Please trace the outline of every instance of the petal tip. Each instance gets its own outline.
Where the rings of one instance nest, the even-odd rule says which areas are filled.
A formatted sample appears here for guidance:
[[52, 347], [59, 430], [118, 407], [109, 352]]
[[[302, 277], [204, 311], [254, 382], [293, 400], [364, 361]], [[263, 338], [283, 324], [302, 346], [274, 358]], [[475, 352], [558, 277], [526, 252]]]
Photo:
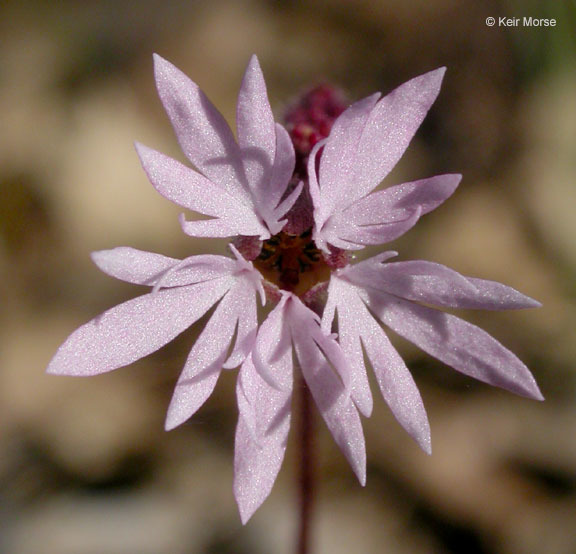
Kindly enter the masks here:
[[427, 439], [419, 442], [419, 445], [423, 452], [430, 456], [431, 456], [432, 452], [432, 449], [430, 437], [428, 435]]
[[247, 69], [260, 69], [260, 65], [259, 60], [256, 54], [252, 54], [249, 60], [247, 67]]
[[530, 378], [528, 382], [518, 386], [516, 390], [509, 389], [513, 392], [531, 400], [544, 401], [545, 399], [540, 390], [535, 380], [531, 374], [529, 376]]
[[153, 61], [155, 69], [159, 69], [163, 66], [166, 67], [171, 66], [173, 65], [164, 58], [158, 54], [157, 53], [153, 53]]
[[440, 67], [435, 69], [429, 72], [429, 75], [435, 75], [441, 81], [443, 78], [447, 70], [447, 66], [442, 66]]
[[180, 421], [169, 411], [166, 418], [164, 426], [164, 430], [168, 432], [173, 430], [181, 424], [182, 422]]
[[253, 503], [248, 502], [247, 503], [245, 499], [241, 498], [237, 491], [235, 491], [235, 495], [239, 513], [242, 525], [246, 525], [250, 520], [256, 511], [259, 505], [254, 506]]
[[46, 370], [46, 374], [51, 375], [68, 375], [69, 373], [65, 371], [63, 371], [58, 367], [51, 361]]

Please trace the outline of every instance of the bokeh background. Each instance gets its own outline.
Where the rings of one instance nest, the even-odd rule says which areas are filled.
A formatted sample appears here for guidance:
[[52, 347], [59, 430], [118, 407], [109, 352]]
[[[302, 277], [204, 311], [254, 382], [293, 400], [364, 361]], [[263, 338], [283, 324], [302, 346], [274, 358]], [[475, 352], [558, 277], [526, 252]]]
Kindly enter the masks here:
[[[573, 554], [576, 550], [575, 274], [576, 270], [576, 13], [574, 1], [453, 0], [211, 1], [3, 1], [0, 8], [0, 546], [1, 554], [283, 554], [292, 552], [296, 524], [293, 445], [272, 495], [246, 527], [241, 526], [232, 495], [235, 371], [222, 376], [216, 393], [189, 423], [170, 433], [163, 432], [163, 419], [175, 381], [197, 332], [194, 328], [159, 353], [113, 373], [86, 380], [45, 376], [44, 369], [58, 346], [76, 327], [112, 305], [145, 292], [102, 275], [89, 260], [90, 251], [124, 245], [182, 257], [197, 252], [225, 253], [225, 243], [188, 238], [181, 233], [176, 217], [180, 210], [159, 196], [148, 183], [133, 148], [134, 139], [183, 160], [154, 88], [151, 54], [156, 51], [192, 76], [232, 123], [239, 83], [250, 54], [258, 53], [277, 117], [306, 86], [327, 80], [344, 88], [351, 99], [390, 89], [412, 77], [445, 64], [448, 70], [440, 97], [388, 184], [447, 172], [462, 172], [465, 177], [456, 195], [393, 245], [404, 259], [432, 259], [467, 274], [503, 281], [542, 301], [543, 309], [515, 313], [462, 314], [493, 334], [531, 366], [547, 401], [532, 402], [467, 379], [394, 337], [422, 391], [432, 426], [433, 456], [425, 456], [395, 422], [380, 398], [366, 428], [369, 462], [368, 487], [361, 489], [322, 425], [318, 435], [321, 480], [315, 523], [315, 553], [362, 553]], [[553, 28], [487, 27], [486, 16], [557, 18]]]

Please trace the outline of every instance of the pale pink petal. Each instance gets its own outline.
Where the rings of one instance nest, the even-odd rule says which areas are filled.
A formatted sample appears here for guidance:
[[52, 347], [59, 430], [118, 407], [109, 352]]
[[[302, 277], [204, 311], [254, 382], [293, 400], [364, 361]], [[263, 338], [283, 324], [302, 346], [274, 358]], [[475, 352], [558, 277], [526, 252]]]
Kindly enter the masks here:
[[320, 228], [328, 216], [330, 214], [324, 214], [325, 210], [322, 209], [323, 199], [321, 194], [320, 187], [317, 177], [317, 171], [318, 157], [322, 149], [325, 145], [328, 139], [322, 139], [313, 147], [309, 155], [307, 165], [307, 172], [310, 196], [313, 204], [315, 213], [314, 217], [315, 221], [315, 227]]
[[246, 70], [238, 96], [237, 113], [237, 124], [238, 142], [242, 152], [242, 157], [249, 185], [254, 197], [258, 198], [268, 185], [268, 177], [274, 162], [276, 146], [276, 134], [274, 118], [268, 99], [265, 81], [258, 60], [255, 54], [250, 60]]
[[226, 369], [234, 368], [240, 365], [248, 355], [254, 346], [258, 324], [257, 316], [256, 293], [256, 289], [249, 277], [243, 277], [239, 276], [236, 286], [227, 294], [233, 297], [228, 308], [228, 318], [237, 322], [235, 345], [223, 367]]
[[363, 197], [376, 187], [394, 167], [403, 154], [415, 133], [438, 95], [445, 68], [440, 68], [408, 81], [400, 86], [379, 101], [371, 112], [360, 139], [354, 163], [356, 168], [353, 177], [354, 186], [347, 189], [341, 201], [346, 206]]
[[359, 415], [350, 395], [348, 379], [342, 375], [351, 373], [349, 367], [343, 368], [338, 366], [347, 363], [339, 346], [333, 338], [322, 333], [316, 314], [302, 304], [298, 298], [292, 295], [287, 306], [287, 317], [289, 321], [293, 343], [303, 375], [319, 410], [336, 442], [347, 459], [362, 485], [366, 482], [366, 458], [364, 437]]
[[362, 245], [375, 244], [382, 244], [396, 239], [413, 227], [418, 221], [420, 216], [433, 210], [452, 194], [461, 179], [460, 175], [447, 174], [391, 187], [370, 194], [347, 207], [340, 203], [341, 208], [321, 224], [316, 220], [315, 236], [321, 241], [325, 241], [335, 246], [346, 249], [354, 249], [341, 241]]
[[189, 258], [184, 266], [171, 273], [166, 273], [182, 262], [180, 260], [153, 253], [143, 251], [129, 247], [118, 247], [113, 249], [94, 252], [90, 255], [93, 260], [102, 271], [111, 276], [129, 283], [153, 286], [161, 279], [164, 288], [169, 287], [186, 285], [210, 280], [229, 275], [233, 272], [236, 264], [234, 260], [223, 256], [209, 255], [200, 255]]
[[[240, 277], [222, 299], [192, 349], [176, 386], [168, 411], [165, 429], [170, 430], [187, 420], [199, 409], [212, 392], [228, 355], [228, 351], [234, 335], [241, 309], [250, 310], [249, 302], [255, 305], [255, 293], [253, 288]], [[237, 346], [234, 356], [241, 361], [241, 354], [251, 347], [256, 329], [255, 317], [252, 321], [253, 328], [244, 330], [237, 335], [242, 344]]]
[[469, 309], [500, 310], [522, 309], [542, 307], [541, 303], [529, 297], [510, 287], [498, 282], [465, 276], [466, 278], [478, 291], [476, 298], [466, 298], [462, 297], [457, 299], [457, 307]]
[[358, 262], [353, 265], [346, 266], [346, 268], [339, 270], [339, 274], [344, 272], [347, 276], [350, 274], [355, 273], [361, 270], [364, 271], [374, 267], [381, 267], [384, 262], [394, 257], [398, 256], [398, 252], [390, 250], [383, 252], [372, 257]]
[[430, 428], [421, 396], [407, 367], [386, 336], [367, 309], [358, 295], [356, 287], [350, 285], [337, 277], [332, 277], [328, 296], [337, 304], [338, 316], [339, 342], [352, 366], [354, 379], [366, 379], [363, 346], [371, 363], [383, 396], [397, 420], [428, 454], [430, 451]]
[[271, 235], [266, 226], [254, 223], [254, 218], [244, 218], [243, 211], [239, 211], [233, 219], [214, 219], [187, 221], [183, 213], [179, 219], [182, 230], [190, 236], [199, 237], [220, 238], [238, 236], [258, 236], [260, 240], [267, 240]]
[[444, 305], [450, 302], [452, 293], [459, 291], [460, 295], [472, 296], [477, 294], [477, 289], [465, 277], [443, 265], [422, 261], [417, 261], [382, 263], [366, 259], [363, 263], [347, 268], [342, 272], [348, 280], [359, 286], [370, 287], [408, 299], [439, 305]]
[[505, 285], [496, 282], [466, 277], [443, 265], [425, 261], [407, 261], [382, 264], [375, 264], [351, 267], [346, 273], [347, 278], [356, 284], [375, 288], [406, 299], [439, 306], [456, 308], [498, 310], [532, 308], [540, 306], [538, 302]]
[[398, 422], [419, 445], [426, 453], [431, 454], [431, 445], [430, 428], [425, 408], [419, 391], [406, 365], [381, 328], [363, 306], [364, 314], [363, 322], [364, 326], [360, 332], [363, 345], [370, 361], [380, 389], [385, 400]]
[[80, 376], [88, 376], [103, 373], [129, 364], [161, 348], [195, 322], [229, 289], [233, 282], [231, 278], [226, 277], [189, 286], [168, 289], [138, 297], [112, 308], [76, 330], [59, 349], [49, 365], [47, 373]]
[[339, 279], [333, 277], [330, 281], [326, 306], [323, 312], [322, 327], [325, 332], [330, 332], [337, 310], [338, 316], [338, 341], [351, 367], [350, 384], [351, 395], [352, 399], [362, 414], [367, 417], [371, 415], [373, 407], [373, 402], [366, 370], [364, 363], [364, 356], [356, 321], [352, 312], [353, 307], [348, 300], [349, 295]]
[[290, 329], [287, 323], [286, 312], [289, 295], [284, 295], [280, 301], [262, 324], [258, 332], [255, 347], [252, 354], [252, 358], [255, 368], [264, 380], [272, 387], [282, 390], [286, 385], [283, 376], [286, 371], [291, 371], [292, 363], [292, 351]]
[[369, 308], [384, 324], [431, 355], [457, 370], [476, 379], [527, 397], [541, 400], [542, 396], [533, 377], [525, 365], [511, 352], [484, 331], [479, 328], [456, 317], [373, 289], [358, 289]]
[[[270, 178], [270, 182], [267, 188], [263, 192], [266, 204], [272, 206], [277, 206], [284, 194], [293, 174], [295, 165], [295, 154], [293, 145], [289, 134], [280, 124], [276, 124], [276, 148], [274, 161]], [[285, 214], [280, 212], [279, 217]]]
[[156, 151], [137, 143], [136, 147], [144, 169], [153, 185], [160, 193], [171, 201], [186, 208], [201, 214], [218, 218], [227, 229], [228, 235], [218, 234], [214, 235], [206, 234], [196, 236], [260, 235], [267, 232], [262, 223], [254, 212], [252, 203], [228, 192], [224, 188], [182, 164]]
[[[380, 224], [356, 224], [352, 221], [347, 219], [345, 214], [339, 214], [330, 218], [322, 229], [317, 232], [315, 236], [322, 236], [325, 241], [335, 246], [347, 249], [357, 249], [352, 245], [362, 245], [360, 246], [381, 244], [392, 241], [402, 235], [414, 226], [419, 220], [421, 213], [420, 207], [416, 207], [414, 211], [405, 215], [403, 219], [395, 220], [391, 219], [389, 222]], [[349, 243], [349, 246], [338, 246], [342, 243]]]
[[416, 181], [393, 186], [372, 193], [348, 206], [341, 216], [358, 225], [374, 225], [404, 219], [419, 208], [422, 216], [436, 208], [448, 198], [455, 191], [461, 179], [461, 175], [455, 174], [444, 174]]
[[188, 158], [206, 177], [220, 185], [231, 194], [236, 197], [248, 199], [247, 186], [239, 148], [228, 125], [223, 117], [194, 82], [174, 66], [159, 56], [154, 54], [156, 82], [159, 94], [165, 109], [171, 121], [183, 151]]
[[[296, 202], [302, 191], [304, 184], [301, 180], [294, 188], [294, 190], [283, 200], [274, 211], [274, 217], [278, 220], [289, 211]], [[278, 223], [283, 223], [287, 220], [282, 220]], [[280, 232], [282, 230], [282, 226], [281, 228], [276, 232]], [[276, 234], [273, 230], [272, 234]]]
[[316, 207], [315, 214], [316, 224], [320, 227], [325, 220], [343, 200], [346, 196], [347, 188], [356, 186], [353, 179], [356, 168], [355, 160], [361, 137], [371, 112], [380, 97], [380, 93], [376, 93], [353, 104], [338, 117], [335, 121], [321, 156], [319, 172], [321, 185], [321, 194], [322, 202]]
[[270, 493], [282, 464], [284, 458], [290, 425], [292, 366], [283, 367], [279, 378], [282, 382], [281, 391], [271, 386], [258, 374], [249, 356], [242, 366], [237, 383], [237, 394], [239, 410], [239, 416], [235, 440], [234, 491], [243, 524], [247, 522], [264, 501]]

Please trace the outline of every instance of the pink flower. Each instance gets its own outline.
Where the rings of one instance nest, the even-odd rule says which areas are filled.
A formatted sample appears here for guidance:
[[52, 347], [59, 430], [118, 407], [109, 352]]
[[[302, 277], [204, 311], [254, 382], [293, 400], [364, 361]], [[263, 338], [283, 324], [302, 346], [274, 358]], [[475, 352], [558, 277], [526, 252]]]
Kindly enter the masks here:
[[[233, 256], [194, 256], [181, 260], [124, 247], [92, 254], [101, 270], [121, 280], [153, 287], [149, 293], [112, 308], [75, 331], [60, 348], [49, 365], [49, 373], [85, 376], [106, 372], [128, 364], [161, 348], [216, 305], [215, 311], [193, 347], [178, 382], [168, 412], [166, 428], [170, 430], [190, 418], [212, 393], [221, 370], [240, 367], [237, 389], [239, 417], [236, 433], [234, 490], [243, 523], [248, 520], [269, 494], [283, 461], [290, 424], [293, 373], [300, 370], [326, 424], [362, 484], [366, 478], [366, 453], [359, 412], [368, 417], [373, 407], [362, 353], [365, 348], [383, 395], [395, 416], [426, 452], [430, 452], [430, 431], [423, 403], [409, 371], [380, 326], [379, 321], [455, 369], [486, 382], [532, 398], [542, 398], [528, 369], [510, 352], [483, 331], [455, 317], [427, 306], [497, 309], [531, 308], [539, 304], [502, 284], [463, 276], [441, 265], [421, 261], [384, 263], [396, 253], [389, 252], [350, 266], [347, 251], [394, 240], [451, 195], [460, 181], [459, 175], [441, 175], [372, 192], [397, 163], [439, 92], [443, 68], [411, 80], [380, 100], [378, 93], [354, 104], [334, 119], [343, 110], [329, 98], [329, 87], [317, 95], [333, 114], [317, 118], [323, 129], [307, 129], [312, 152], [299, 151], [297, 171], [291, 137], [282, 126], [275, 124], [257, 57], [251, 58], [238, 95], [237, 140], [221, 115], [194, 83], [164, 59], [154, 56], [158, 91], [184, 152], [196, 171], [146, 146], [136, 145], [142, 164], [152, 184], [166, 198], [209, 219], [180, 222], [185, 233], [200, 237], [231, 237]], [[258, 329], [257, 295], [278, 302]], [[331, 334], [335, 313], [338, 317], [338, 335]], [[300, 235], [291, 233], [307, 221]], [[303, 158], [309, 154], [307, 177]]]
[[[339, 357], [322, 361], [299, 354], [300, 344], [316, 342], [326, 354], [326, 348], [317, 340], [312, 313], [307, 313], [297, 298], [285, 296], [259, 331], [252, 357], [245, 362], [239, 380], [238, 400], [240, 413], [236, 441], [235, 490], [244, 522], [268, 495], [281, 464], [289, 426], [289, 410], [292, 364], [289, 346], [292, 342], [308, 385], [333, 434], [362, 483], [365, 478], [364, 444], [355, 411], [332, 390], [339, 386], [349, 391], [355, 407], [366, 417], [372, 413], [372, 399], [364, 362], [364, 349], [373, 368], [381, 393], [398, 421], [426, 452], [431, 453], [430, 429], [422, 399], [406, 365], [388, 339], [379, 322], [457, 370], [488, 383], [534, 399], [543, 399], [528, 368], [512, 353], [483, 331], [456, 317], [423, 305], [428, 304], [442, 307], [497, 310], [537, 307], [539, 303], [504, 285], [490, 281], [465, 277], [443, 266], [425, 261], [383, 263], [397, 253], [390, 251], [354, 265], [341, 264], [345, 252], [392, 241], [410, 229], [422, 215], [432, 211], [454, 192], [461, 175], [441, 175], [372, 192], [397, 163], [437, 96], [444, 72], [442, 68], [411, 80], [379, 100], [379, 93], [355, 103], [337, 118], [327, 139], [317, 142], [308, 159], [308, 180], [314, 221], [312, 235], [315, 247], [324, 251], [330, 270], [327, 300], [322, 309], [322, 336], [327, 337], [338, 313], [338, 340], [346, 360]], [[334, 426], [325, 417], [328, 406], [338, 417]], [[337, 371], [330, 373], [325, 361], [330, 361]], [[307, 292], [303, 298], [312, 301], [314, 296]]]
[[[518, 358], [482, 330], [451, 315], [434, 310], [422, 304], [454, 308], [498, 310], [538, 307], [539, 303], [504, 285], [490, 281], [465, 277], [441, 265], [423, 261], [384, 263], [397, 252], [388, 252], [332, 273], [322, 320], [322, 328], [328, 333], [337, 311], [339, 341], [351, 366], [352, 398], [362, 413], [367, 416], [372, 412], [372, 401], [364, 364], [363, 346], [372, 365], [383, 396], [397, 419], [427, 452], [431, 451], [429, 426], [420, 395], [406, 366], [387, 338], [377, 320], [430, 354], [461, 372], [488, 383], [531, 398], [542, 399], [534, 378]], [[352, 105], [337, 119], [328, 138], [318, 143], [312, 151], [308, 164], [309, 183], [314, 206], [314, 241], [327, 252], [335, 249], [358, 250], [367, 245], [389, 242], [409, 230], [421, 216], [433, 210], [452, 194], [460, 181], [461, 175], [441, 175], [372, 192], [395, 166], [437, 96], [445, 69], [441, 68], [411, 80], [381, 99], [375, 94]]]
[[[95, 263], [109, 275], [129, 282], [153, 287], [151, 292], [110, 309], [74, 332], [60, 348], [47, 368], [49, 373], [85, 376], [107, 372], [129, 364], [159, 349], [195, 322], [217, 303], [217, 308], [191, 351], [174, 393], [165, 427], [171, 429], [188, 419], [204, 402], [213, 390], [221, 370], [239, 366], [252, 349], [257, 329], [256, 293], [260, 291], [263, 303], [265, 298], [261, 274], [231, 245], [236, 260], [221, 256], [192, 256], [182, 261], [126, 247], [92, 254]], [[184, 231], [194, 236], [221, 236], [254, 235], [264, 239], [279, 231], [285, 223], [281, 219], [297, 198], [301, 185], [283, 200], [294, 166], [294, 153], [288, 133], [274, 122], [258, 60], [254, 56], [248, 65], [238, 99], [238, 143], [221, 115], [194, 83], [161, 57], [155, 56], [156, 78], [159, 92], [186, 155], [202, 174], [140, 144], [137, 149], [150, 180], [160, 193], [176, 203], [213, 219], [192, 222], [182, 221]], [[235, 342], [232, 354], [226, 356], [234, 336]]]

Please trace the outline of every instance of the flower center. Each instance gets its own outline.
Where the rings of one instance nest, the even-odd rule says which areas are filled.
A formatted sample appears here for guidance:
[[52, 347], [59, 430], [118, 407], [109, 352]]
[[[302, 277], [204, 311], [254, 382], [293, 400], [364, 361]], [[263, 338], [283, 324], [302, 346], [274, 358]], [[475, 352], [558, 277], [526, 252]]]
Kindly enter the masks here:
[[324, 257], [311, 238], [311, 229], [299, 235], [291, 235], [284, 232], [280, 232], [264, 242], [260, 254], [254, 261], [254, 265], [266, 279], [280, 288], [291, 292], [298, 296], [302, 296], [319, 282], [326, 281], [330, 279], [330, 269], [326, 262]]

